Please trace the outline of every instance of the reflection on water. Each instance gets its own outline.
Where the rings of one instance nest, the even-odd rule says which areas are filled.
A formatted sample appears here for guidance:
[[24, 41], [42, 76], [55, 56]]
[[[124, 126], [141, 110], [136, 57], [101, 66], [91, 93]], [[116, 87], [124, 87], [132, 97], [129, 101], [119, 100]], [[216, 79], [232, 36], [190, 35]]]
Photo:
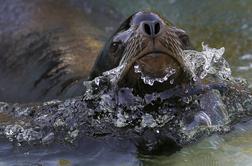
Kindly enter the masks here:
[[201, 141], [200, 143], [183, 148], [182, 150], [168, 157], [166, 156], [141, 156], [141, 159], [146, 166], [167, 166], [165, 165], [174, 166], [196, 166], [194, 165], [201, 166], [239, 166], [241, 165], [246, 166], [250, 166], [252, 162], [252, 143], [251, 145], [252, 139], [252, 121], [235, 126], [236, 130], [226, 135], [214, 135]]
[[[196, 48], [200, 47], [202, 41], [213, 47], [219, 48], [224, 46], [226, 50], [226, 57], [230, 63], [234, 75], [246, 78], [252, 85], [252, 2], [249, 0], [240, 0], [234, 1], [224, 0], [220, 2], [218, 0], [208, 1], [203, 1], [193, 0], [189, 1], [185, 0], [179, 1], [174, 0], [164, 1], [144, 0], [146, 1], [133, 1], [122, 1], [111, 0], [109, 1], [87, 1], [84, 6], [87, 13], [91, 15], [97, 12], [97, 8], [103, 8], [110, 12], [107, 16], [112, 18], [106, 18], [103, 23], [101, 17], [91, 17], [95, 23], [98, 19], [97, 27], [110, 34], [118, 25], [118, 21], [122, 20], [133, 12], [142, 9], [150, 9], [158, 11], [167, 18], [171, 19], [171, 21], [188, 32]], [[252, 121], [236, 126], [234, 131], [226, 135], [214, 135], [194, 145], [187, 146], [180, 151], [170, 156], [136, 156], [134, 148], [126, 146], [118, 149], [113, 149], [108, 145], [116, 142], [103, 143], [105, 142], [95, 142], [92, 140], [85, 142], [78, 148], [74, 148], [64, 145], [56, 145], [52, 147], [43, 148], [39, 148], [31, 150], [14, 148], [12, 144], [3, 140], [0, 141], [0, 165], [16, 165], [20, 166], [33, 165], [58, 165], [62, 166], [75, 165], [126, 165], [164, 166], [168, 165], [181, 166], [193, 166], [197, 165], [212, 166], [236, 166], [240, 165], [247, 166], [251, 165], [252, 161]], [[72, 0], [73, 4], [83, 10], [82, 6], [78, 6], [78, 1]], [[102, 10], [98, 10], [98, 15], [99, 13], [105, 17]], [[96, 147], [88, 146], [96, 144]]]
[[[0, 139], [0, 166], [15, 166], [68, 166], [77, 165], [82, 166], [86, 165], [107, 166], [117, 166], [118, 164], [128, 166], [135, 165], [139, 165], [140, 161], [136, 158], [135, 149], [127, 143], [124, 143], [112, 140], [107, 141], [105, 140], [96, 140], [86, 138], [85, 141], [78, 144], [78, 147], [70, 145], [57, 144], [44, 147], [38, 147], [34, 148], [28, 147], [15, 147], [9, 142]], [[116, 145], [118, 146], [111, 146]]]
[[233, 66], [235, 72], [233, 73], [236, 75], [238, 75], [247, 79], [247, 80], [250, 84], [250, 86], [248, 87], [252, 88], [252, 84], [251, 86], [252, 80], [251, 74], [252, 72], [252, 53], [248, 53], [246, 54], [245, 54], [239, 57], [239, 59], [238, 59], [236, 64], [234, 64], [234, 68]]

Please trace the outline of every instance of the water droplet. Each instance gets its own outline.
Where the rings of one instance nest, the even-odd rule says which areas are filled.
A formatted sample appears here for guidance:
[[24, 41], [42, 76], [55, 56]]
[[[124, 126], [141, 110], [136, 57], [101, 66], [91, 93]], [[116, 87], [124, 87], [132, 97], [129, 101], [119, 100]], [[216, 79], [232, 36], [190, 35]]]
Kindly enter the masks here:
[[151, 127], [152, 128], [157, 126], [157, 124], [155, 120], [152, 115], [148, 114], [146, 114], [142, 116], [141, 126], [144, 127]]
[[173, 84], [174, 83], [174, 79], [172, 79], [171, 81], [170, 79], [170, 84]]
[[[139, 65], [134, 65], [134, 71], [135, 73], [139, 73], [141, 74], [141, 78], [145, 84], [149, 84], [147, 85], [154, 86], [152, 85], [156, 82], [162, 83], [168, 80], [169, 78], [170, 77], [176, 73], [176, 70], [172, 68], [173, 69], [169, 68], [166, 68], [165, 71], [166, 74], [162, 77], [156, 78], [146, 75], [142, 72]], [[172, 79], [170, 83], [173, 84], [174, 79], [173, 81]]]
[[227, 62], [223, 57], [224, 51], [225, 51], [224, 47], [220, 48], [221, 49], [211, 48], [209, 47], [203, 43], [202, 44], [202, 51], [200, 52], [193, 50], [184, 50], [184, 57], [183, 57], [187, 67], [191, 74], [192, 78], [193, 81], [197, 81], [199, 79], [203, 79], [208, 75], [214, 75], [223, 80], [227, 80], [226, 79], [231, 77], [231, 70], [228, 63]]
[[193, 81], [196, 82], [197, 81], [197, 77], [193, 77]]
[[100, 81], [99, 77], [96, 77], [95, 80], [94, 80], [96, 85], [99, 86], [100, 82]]

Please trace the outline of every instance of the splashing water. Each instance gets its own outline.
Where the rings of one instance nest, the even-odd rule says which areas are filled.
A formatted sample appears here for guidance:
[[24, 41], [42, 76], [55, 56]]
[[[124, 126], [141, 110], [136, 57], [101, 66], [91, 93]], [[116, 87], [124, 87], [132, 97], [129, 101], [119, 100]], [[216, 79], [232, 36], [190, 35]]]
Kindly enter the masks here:
[[[182, 58], [186, 66], [186, 70], [189, 70], [189, 73], [191, 73], [192, 80], [197, 81], [195, 80], [207, 78], [206, 77], [211, 75], [216, 77], [221, 80], [229, 80], [232, 78], [231, 74], [231, 70], [229, 65], [227, 61], [223, 58], [223, 53], [224, 55], [225, 48], [223, 47], [219, 49], [213, 48], [208, 47], [208, 45], [204, 45], [204, 43], [202, 43], [202, 51], [190, 50], [184, 50], [183, 53], [184, 54]], [[162, 83], [168, 80], [172, 75], [176, 74], [176, 69], [171, 68], [167, 67], [165, 71], [165, 75], [162, 77], [155, 78], [147, 75], [142, 71], [140, 66], [137, 63], [135, 66], [134, 64], [134, 69], [135, 73], [137, 73], [141, 74], [141, 78], [145, 84], [151, 85], [151, 86], [156, 82]], [[173, 84], [174, 80], [175, 79], [171, 79], [169, 84]]]
[[[233, 80], [229, 66], [222, 56], [224, 52], [224, 48], [219, 49], [211, 48], [203, 45], [203, 51], [187, 50], [184, 51], [184, 61], [187, 62], [188, 69], [196, 79], [203, 79], [210, 75], [221, 80], [217, 83], [209, 84], [189, 84], [181, 86], [177, 85], [173, 88], [140, 96], [133, 93], [133, 89], [117, 87], [118, 80], [120, 80], [125, 68], [126, 64], [121, 65], [107, 72], [91, 81], [85, 81], [84, 84], [86, 91], [82, 96], [62, 101], [52, 101], [35, 105], [27, 105], [0, 103], [0, 116], [12, 117], [0, 123], [0, 135], [3, 135], [11, 141], [20, 146], [28, 144], [50, 145], [59, 142], [74, 143], [79, 141], [84, 138], [81, 142], [85, 142], [86, 137], [101, 137], [106, 136], [106, 139], [122, 138], [131, 140], [136, 138], [144, 139], [148, 144], [148, 148], [154, 148], [158, 142], [172, 138], [176, 139], [176, 143], [182, 145], [186, 145], [196, 141], [203, 136], [207, 136], [216, 133], [223, 133], [230, 130], [231, 122], [245, 116], [248, 111], [252, 109], [252, 96], [243, 92], [232, 89], [226, 90], [226, 84]], [[151, 86], [156, 82], [164, 83], [167, 79], [172, 85], [173, 81], [172, 76], [176, 73], [176, 69], [167, 68], [166, 72], [162, 78], [150, 78], [144, 75], [139, 66], [134, 66], [135, 72], [141, 74], [141, 79]], [[153, 140], [149, 139], [148, 134], [155, 136]], [[240, 86], [240, 81], [235, 83]]]
[[[139, 65], [134, 65], [134, 69], [135, 73], [139, 73], [141, 74], [141, 78], [145, 84], [147, 84], [151, 86], [154, 86], [152, 85], [156, 82], [162, 83], [168, 80], [170, 77], [176, 73], [176, 70], [174, 69], [169, 67], [165, 69], [165, 75], [162, 77], [158, 78], [154, 78], [144, 74], [141, 69]], [[173, 84], [174, 80], [172, 78], [170, 81], [170, 84]]]
[[223, 47], [219, 49], [213, 48], [208, 47], [208, 45], [204, 45], [204, 43], [202, 43], [202, 51], [200, 52], [193, 50], [185, 50], [184, 53], [184, 61], [188, 64], [186, 64], [189, 69], [192, 73], [192, 76], [193, 80], [202, 79], [203, 79], [208, 75], [213, 75], [220, 79], [221, 80], [227, 80], [232, 77], [231, 76], [231, 70], [227, 61], [223, 58], [223, 53], [224, 55], [225, 48]]
[[[54, 109], [58, 110], [52, 113], [58, 118], [53, 119], [48, 125], [53, 124], [52, 128], [60, 128], [66, 126], [58, 112], [62, 111], [60, 105], [64, 105], [64, 107], [73, 105], [74, 108], [77, 101], [85, 108], [86, 112], [81, 107], [79, 114], [85, 116], [88, 111], [88, 116], [97, 116], [93, 114], [97, 114], [99, 118], [94, 120], [100, 123], [102, 119], [106, 122], [112, 122], [115, 128], [119, 128], [132, 126], [140, 130], [144, 128], [151, 128], [160, 127], [173, 122], [176, 118], [175, 114], [179, 109], [171, 105], [175, 103], [173, 101], [170, 106], [163, 106], [152, 112], [144, 113], [144, 107], [149, 104], [156, 101], [158, 97], [167, 95], [171, 97], [181, 92], [181, 88], [174, 92], [156, 93], [150, 94], [150, 102], [147, 95], [144, 99], [133, 95], [132, 89], [121, 89], [117, 86], [117, 82], [119, 79], [125, 68], [126, 64], [122, 64], [116, 68], [103, 73], [103, 75], [94, 79], [93, 81], [85, 81], [84, 84], [86, 91], [82, 101], [73, 99], [62, 102], [44, 103], [44, 106], [50, 107], [48, 106], [55, 104], [60, 106]], [[192, 73], [194, 77], [202, 79], [209, 75], [207, 74], [216, 76], [221, 79], [225, 80], [226, 78], [231, 79], [231, 71], [227, 63], [223, 58], [224, 48], [217, 49], [202, 45], [204, 50], [200, 52], [193, 50], [184, 50], [184, 59]], [[200, 96], [201, 103], [204, 103], [201, 107], [201, 113], [195, 113], [194, 121], [191, 123], [187, 122], [186, 132], [182, 130], [182, 134], [191, 135], [191, 131], [197, 131], [197, 128], [202, 125], [208, 128], [224, 124], [221, 119], [215, 122], [210, 115], [214, 112], [223, 112], [227, 109], [223, 105], [221, 96], [214, 94], [216, 98], [212, 97], [213, 100], [210, 106], [217, 105], [215, 109], [211, 108], [211, 112], [207, 112], [202, 109], [206, 109], [209, 103], [209, 99], [202, 96]], [[4, 131], [5, 135], [10, 138], [21, 133], [19, 141], [29, 141], [33, 138], [36, 140], [43, 138], [41, 135], [36, 133], [32, 126], [24, 128], [22, 123], [21, 127], [11, 125], [6, 127]], [[161, 78], [154, 78], [144, 75], [139, 65], [135, 65], [134, 68], [135, 72], [141, 74], [141, 78], [147, 85], [152, 85], [156, 82], [162, 83], [170, 79], [169, 83], [173, 84], [173, 79], [169, 78], [176, 73], [176, 70], [172, 68], [167, 68], [163, 77]], [[195, 89], [184, 89], [187, 90], [184, 94], [188, 95], [180, 101], [190, 109], [190, 105], [199, 96], [194, 96]], [[45, 119], [45, 122], [51, 115], [47, 114], [45, 110], [41, 115], [38, 115], [37, 119]], [[79, 134], [79, 130], [70, 130], [72, 131], [67, 133], [74, 137]], [[98, 106], [89, 108], [86, 101], [88, 101], [98, 105]], [[69, 113], [66, 117], [71, 117], [73, 113], [69, 110], [64, 112], [64, 114]], [[17, 111], [18, 116], [24, 116], [19, 113], [22, 111]], [[181, 122], [174, 122], [174, 124], [181, 124]], [[53, 135], [49, 131], [48, 135]], [[223, 116], [214, 116], [218, 118]], [[57, 136], [55, 134], [52, 138]], [[36, 123], [40, 123], [37, 120]]]

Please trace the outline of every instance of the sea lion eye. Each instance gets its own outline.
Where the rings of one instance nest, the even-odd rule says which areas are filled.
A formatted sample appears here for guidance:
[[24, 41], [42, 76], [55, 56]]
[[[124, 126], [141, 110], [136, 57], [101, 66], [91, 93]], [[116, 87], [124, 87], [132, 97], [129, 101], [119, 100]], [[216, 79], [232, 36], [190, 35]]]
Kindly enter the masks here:
[[113, 54], [117, 53], [120, 47], [121, 43], [122, 42], [113, 42], [110, 47], [109, 52]]

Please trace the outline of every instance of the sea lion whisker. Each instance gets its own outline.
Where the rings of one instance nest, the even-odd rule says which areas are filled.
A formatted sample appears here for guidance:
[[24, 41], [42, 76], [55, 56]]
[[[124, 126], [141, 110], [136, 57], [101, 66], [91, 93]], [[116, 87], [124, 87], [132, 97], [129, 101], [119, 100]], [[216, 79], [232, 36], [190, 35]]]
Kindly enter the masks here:
[[120, 64], [122, 64], [129, 59], [130, 59], [134, 51], [134, 47], [136, 44], [135, 45], [136, 41], [137, 40], [133, 40], [134, 38], [133, 39], [129, 41], [129, 44], [126, 50], [125, 49], [126, 54], [124, 55], [122, 60]]

